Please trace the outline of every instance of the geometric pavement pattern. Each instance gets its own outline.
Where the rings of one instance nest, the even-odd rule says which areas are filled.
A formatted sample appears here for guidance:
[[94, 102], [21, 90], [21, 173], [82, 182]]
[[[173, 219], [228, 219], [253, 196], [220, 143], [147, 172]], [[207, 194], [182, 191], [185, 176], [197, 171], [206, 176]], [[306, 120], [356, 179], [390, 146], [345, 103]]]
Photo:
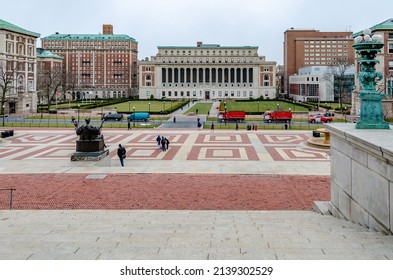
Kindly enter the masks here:
[[[120, 142], [127, 149], [127, 158], [135, 160], [141, 159], [158, 160], [177, 160], [175, 159], [217, 161], [221, 160], [244, 161], [325, 161], [329, 159], [329, 149], [321, 149], [310, 147], [306, 143], [311, 136], [311, 132], [295, 131], [254, 131], [250, 132], [206, 131], [163, 131], [134, 130], [130, 131], [108, 131], [104, 133], [105, 143], [109, 149], [111, 158], [117, 159], [117, 147]], [[16, 131], [13, 137], [3, 139], [0, 143], [0, 158], [13, 160], [34, 159], [69, 159], [75, 151], [77, 137], [74, 130], [48, 131], [41, 132], [36, 130], [32, 133], [28, 131]], [[156, 140], [157, 135], [163, 135], [170, 140], [169, 149], [163, 153], [157, 145]]]

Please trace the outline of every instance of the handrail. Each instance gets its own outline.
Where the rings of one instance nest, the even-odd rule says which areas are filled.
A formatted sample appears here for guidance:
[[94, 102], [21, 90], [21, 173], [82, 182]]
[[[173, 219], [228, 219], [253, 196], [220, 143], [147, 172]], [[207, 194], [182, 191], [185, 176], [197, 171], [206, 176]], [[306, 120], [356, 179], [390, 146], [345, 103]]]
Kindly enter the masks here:
[[4, 189], [0, 189], [0, 191], [10, 191], [10, 210], [12, 210], [12, 205], [13, 191], [16, 191], [16, 188], [8, 188]]

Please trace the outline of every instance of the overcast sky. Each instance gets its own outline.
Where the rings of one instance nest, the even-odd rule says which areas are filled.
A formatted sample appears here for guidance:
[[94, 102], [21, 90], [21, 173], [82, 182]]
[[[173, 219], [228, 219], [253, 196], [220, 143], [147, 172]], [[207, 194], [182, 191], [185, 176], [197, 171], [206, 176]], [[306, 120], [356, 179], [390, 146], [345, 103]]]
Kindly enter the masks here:
[[393, 0], [382, 0], [376, 1], [376, 9], [364, 5], [374, 1], [356, 0], [198, 0], [63, 0], [18, 0], [14, 1], [0, 0], [0, 18], [21, 27], [34, 32], [40, 33], [42, 37], [48, 36], [57, 32], [65, 34], [97, 34], [102, 32], [102, 24], [113, 24], [115, 34], [126, 34], [138, 41], [139, 45], [139, 60], [157, 54], [157, 46], [195, 46], [197, 41], [224, 46], [259, 46], [259, 56], [266, 56], [266, 60], [275, 61], [281, 65], [283, 61], [283, 33], [292, 27], [296, 29], [314, 29], [322, 31], [351, 31], [356, 32], [372, 26], [393, 17]]

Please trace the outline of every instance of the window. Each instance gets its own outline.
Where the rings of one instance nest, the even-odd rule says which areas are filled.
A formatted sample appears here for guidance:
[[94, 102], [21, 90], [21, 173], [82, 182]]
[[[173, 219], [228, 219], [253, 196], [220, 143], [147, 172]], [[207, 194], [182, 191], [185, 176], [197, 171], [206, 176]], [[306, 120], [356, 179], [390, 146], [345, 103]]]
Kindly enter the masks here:
[[7, 45], [7, 53], [12, 53], [13, 51], [12, 45], [13, 46], [12, 42], [8, 42]]
[[393, 52], [393, 43], [389, 43], [389, 47], [388, 51], [391, 55]]
[[393, 60], [391, 61], [389, 61], [389, 70], [393, 70]]
[[265, 86], [270, 86], [270, 82], [269, 75], [265, 74], [267, 75], [264, 75], [264, 79], [263, 84]]

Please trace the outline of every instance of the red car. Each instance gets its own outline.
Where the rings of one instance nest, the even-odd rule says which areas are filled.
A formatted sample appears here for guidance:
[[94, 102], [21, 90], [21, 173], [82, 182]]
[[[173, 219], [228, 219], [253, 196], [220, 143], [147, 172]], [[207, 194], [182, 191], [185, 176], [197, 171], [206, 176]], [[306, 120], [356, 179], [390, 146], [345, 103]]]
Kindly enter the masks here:
[[326, 114], [319, 114], [312, 116], [311, 115], [308, 119], [309, 123], [328, 123], [333, 122], [333, 116], [330, 114], [324, 113]]

